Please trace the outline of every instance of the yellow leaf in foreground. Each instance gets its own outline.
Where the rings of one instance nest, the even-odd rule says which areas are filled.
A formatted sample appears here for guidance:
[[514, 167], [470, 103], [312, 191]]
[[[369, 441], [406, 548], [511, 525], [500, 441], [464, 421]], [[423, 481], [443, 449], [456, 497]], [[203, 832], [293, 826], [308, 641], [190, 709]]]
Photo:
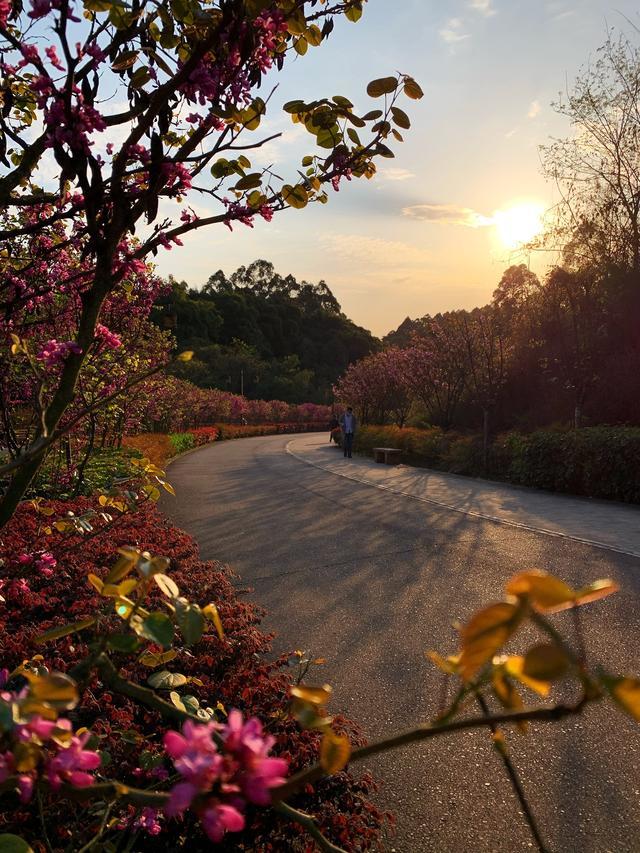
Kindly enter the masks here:
[[348, 762], [351, 752], [351, 746], [348, 737], [342, 735], [338, 735], [330, 730], [324, 735], [321, 745], [320, 752], [320, 761], [321, 765], [328, 773], [333, 774], [338, 772], [344, 768]]
[[563, 581], [541, 570], [533, 570], [515, 576], [507, 583], [506, 592], [511, 595], [528, 597], [537, 610], [544, 612], [556, 612], [573, 606], [576, 598], [576, 592]]
[[215, 604], [212, 602], [203, 608], [203, 615], [213, 622], [220, 640], [224, 640], [224, 631], [219, 612]]
[[519, 624], [521, 616], [521, 609], [519, 605], [511, 602], [500, 602], [491, 605], [475, 614], [466, 626], [461, 630], [461, 644], [460, 667], [464, 678], [469, 679], [499, 650], [514, 632]]
[[298, 685], [290, 687], [290, 692], [293, 697], [303, 702], [309, 703], [313, 705], [319, 706], [327, 704], [331, 697], [332, 689], [330, 685], [326, 684], [318, 687], [303, 685]]
[[611, 688], [611, 693], [613, 697], [624, 710], [638, 721], [640, 721], [640, 679], [631, 677], [619, 678]]
[[606, 578], [604, 579], [599, 579], [588, 585], [578, 590], [576, 596], [576, 604], [583, 604], [598, 600], [619, 591], [619, 585], [612, 579]]
[[430, 660], [443, 672], [450, 675], [456, 675], [459, 671], [459, 656], [448, 656], [446, 659], [437, 652], [433, 650], [425, 651], [425, 656]]

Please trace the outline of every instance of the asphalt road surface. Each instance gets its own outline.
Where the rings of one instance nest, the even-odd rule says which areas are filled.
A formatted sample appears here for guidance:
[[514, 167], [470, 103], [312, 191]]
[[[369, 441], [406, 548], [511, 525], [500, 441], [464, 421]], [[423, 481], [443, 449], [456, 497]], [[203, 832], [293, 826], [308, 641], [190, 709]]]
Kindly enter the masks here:
[[[169, 470], [178, 498], [163, 501], [163, 509], [199, 541], [202, 556], [230, 564], [242, 576], [238, 585], [253, 587], [252, 598], [269, 610], [263, 627], [276, 632], [275, 651], [305, 649], [328, 659], [317, 678], [335, 686], [331, 711], [348, 713], [373, 738], [431, 719], [437, 709], [440, 681], [423, 651], [434, 648], [451, 654], [457, 647], [453, 619], [464, 620], [477, 608], [501, 597], [505, 581], [515, 572], [540, 566], [579, 586], [603, 575], [617, 579], [623, 591], [607, 600], [583, 607], [589, 660], [618, 673], [639, 673], [640, 559], [471, 517], [345, 479], [307, 465], [286, 454], [286, 435], [219, 443], [178, 459]], [[592, 853], [640, 852], [640, 727], [607, 702], [591, 706], [583, 717], [569, 717], [557, 724], [531, 726], [528, 735], [509, 735], [512, 754], [550, 850]], [[484, 731], [436, 739], [370, 760], [368, 766], [383, 783], [383, 802], [398, 815], [398, 832], [387, 840], [387, 849], [404, 852], [510, 853], [535, 849], [501, 765]], [[569, 618], [558, 616], [558, 623], [570, 631]]]

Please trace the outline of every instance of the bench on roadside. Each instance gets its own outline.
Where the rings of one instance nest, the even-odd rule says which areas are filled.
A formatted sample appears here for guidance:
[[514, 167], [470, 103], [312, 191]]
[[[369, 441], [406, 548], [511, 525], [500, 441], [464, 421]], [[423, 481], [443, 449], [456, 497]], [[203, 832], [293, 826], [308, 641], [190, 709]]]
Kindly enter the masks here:
[[374, 461], [378, 463], [391, 464], [398, 464], [401, 460], [402, 450], [396, 448], [380, 447], [374, 447], [373, 450]]

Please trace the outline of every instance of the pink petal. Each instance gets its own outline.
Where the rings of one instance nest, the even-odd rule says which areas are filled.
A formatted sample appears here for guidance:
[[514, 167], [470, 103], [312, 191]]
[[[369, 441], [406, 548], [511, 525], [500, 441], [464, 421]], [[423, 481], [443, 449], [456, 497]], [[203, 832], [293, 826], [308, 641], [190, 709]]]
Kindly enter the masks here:
[[164, 736], [164, 747], [169, 756], [173, 759], [178, 759], [183, 755], [187, 747], [187, 741], [182, 735], [174, 731], [167, 731]]
[[191, 804], [198, 791], [197, 787], [191, 783], [187, 782], [183, 782], [178, 784], [171, 790], [169, 800], [164, 808], [165, 814], [170, 817], [174, 817], [185, 811]]

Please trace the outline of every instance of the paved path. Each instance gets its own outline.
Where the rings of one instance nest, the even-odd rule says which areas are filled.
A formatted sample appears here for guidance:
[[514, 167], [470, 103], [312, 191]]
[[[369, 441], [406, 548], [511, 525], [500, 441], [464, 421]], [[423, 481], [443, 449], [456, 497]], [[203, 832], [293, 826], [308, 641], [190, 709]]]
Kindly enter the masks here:
[[[614, 576], [622, 586], [621, 594], [583, 609], [590, 660], [608, 664], [614, 672], [639, 672], [640, 558], [466, 514], [384, 490], [305, 464], [285, 451], [291, 437], [277, 436], [215, 444], [175, 461], [169, 475], [178, 492], [178, 500], [165, 500], [162, 507], [199, 540], [204, 557], [226, 561], [240, 572], [240, 587], [253, 586], [255, 600], [269, 609], [264, 628], [276, 631], [276, 650], [306, 648], [328, 659], [319, 676], [335, 685], [332, 710], [348, 712], [373, 737], [431, 718], [437, 706], [440, 681], [423, 655], [426, 649], [454, 650], [456, 641], [451, 623], [497, 597], [510, 574], [534, 566], [545, 567], [577, 585], [602, 576]], [[603, 702], [582, 719], [571, 718], [554, 727], [532, 726], [529, 735], [511, 737], [515, 759], [553, 853], [638, 853], [640, 832], [640, 727]], [[517, 853], [533, 849], [514, 797], [484, 733], [474, 732], [376, 758], [369, 765], [383, 782], [383, 799], [398, 815], [398, 832], [386, 848], [406, 853]], [[372, 470], [368, 462], [355, 459], [347, 469]]]
[[404, 465], [390, 466], [376, 463], [368, 457], [356, 457], [346, 461], [335, 444], [329, 444], [325, 435], [306, 435], [291, 440], [286, 447], [289, 453], [300, 460], [329, 472], [397, 494], [411, 497], [465, 514], [562, 537], [640, 557], [640, 509], [636, 506], [569, 496], [449, 474]]

